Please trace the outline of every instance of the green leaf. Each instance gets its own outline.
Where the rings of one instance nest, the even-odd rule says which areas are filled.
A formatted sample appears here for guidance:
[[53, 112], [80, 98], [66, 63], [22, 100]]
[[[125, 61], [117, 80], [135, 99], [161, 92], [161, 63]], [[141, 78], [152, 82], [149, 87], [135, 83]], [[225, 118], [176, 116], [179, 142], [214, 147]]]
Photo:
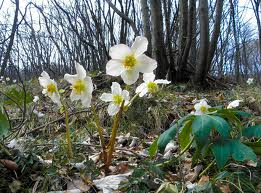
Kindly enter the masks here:
[[257, 141], [259, 142], [244, 142], [244, 144], [253, 149], [254, 153], [258, 155], [261, 155], [261, 141]]
[[201, 116], [197, 116], [194, 120], [191, 127], [192, 127], [192, 131], [195, 136], [198, 140], [199, 142], [203, 142], [207, 139], [209, 135], [213, 125], [212, 124], [212, 119], [208, 118], [210, 117], [206, 115], [199, 115]]
[[186, 121], [184, 125], [181, 129], [181, 131], [178, 136], [179, 142], [180, 145], [182, 150], [189, 144], [190, 140], [190, 135], [192, 131], [191, 124], [192, 126], [192, 121], [190, 120], [188, 121]]
[[230, 154], [230, 143], [227, 141], [220, 141], [216, 143], [211, 146], [211, 149], [215, 157], [216, 161], [217, 164], [219, 168], [221, 168], [225, 165], [229, 158]]
[[150, 158], [154, 157], [156, 155], [158, 148], [157, 144], [158, 142], [158, 137], [150, 146], [148, 151], [149, 153]]
[[177, 186], [168, 182], [164, 182], [159, 188], [156, 192], [157, 193], [179, 193]]
[[176, 134], [178, 129], [177, 126], [177, 124], [174, 124], [174, 125], [160, 135], [157, 143], [158, 147], [158, 149], [161, 151], [159, 152], [163, 152], [166, 146], [173, 138]]
[[13, 105], [17, 103], [18, 105], [22, 106], [24, 102], [24, 98], [26, 103], [27, 104], [33, 101], [33, 98], [31, 94], [30, 93], [26, 93], [26, 97], [25, 94], [21, 89], [21, 91], [16, 89], [17, 88], [13, 87], [10, 89], [5, 93], [8, 97], [5, 99], [4, 104], [7, 105]]
[[216, 129], [223, 138], [225, 138], [229, 137], [230, 130], [230, 126], [226, 120], [220, 117], [212, 115], [200, 115], [195, 118], [192, 124], [192, 131], [193, 133], [196, 137], [198, 142], [204, 142], [209, 136], [211, 129]]
[[9, 129], [9, 122], [6, 115], [5, 114], [1, 108], [0, 109], [0, 141], [3, 137], [7, 136]]
[[231, 140], [230, 143], [230, 148], [232, 156], [234, 160], [239, 161], [251, 160], [255, 161], [256, 159], [256, 155], [251, 148], [243, 144], [238, 140]]
[[242, 131], [242, 135], [248, 137], [254, 137], [258, 138], [261, 137], [261, 124], [253, 126], [246, 128], [245, 127]]

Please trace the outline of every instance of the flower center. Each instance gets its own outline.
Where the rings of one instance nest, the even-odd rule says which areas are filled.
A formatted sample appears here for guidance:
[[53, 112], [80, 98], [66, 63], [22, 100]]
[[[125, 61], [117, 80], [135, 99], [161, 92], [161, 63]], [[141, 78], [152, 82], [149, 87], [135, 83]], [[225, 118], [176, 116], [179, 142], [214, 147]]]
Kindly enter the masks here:
[[120, 106], [123, 100], [122, 96], [120, 95], [115, 95], [114, 94], [113, 99], [114, 104]]
[[80, 94], [85, 91], [86, 87], [83, 80], [77, 80], [73, 86], [72, 85], [72, 89], [77, 93], [75, 94]]
[[136, 58], [132, 55], [128, 55], [130, 56], [126, 56], [123, 63], [124, 67], [129, 70], [133, 68], [137, 63], [137, 62]]
[[152, 93], [156, 93], [158, 90], [158, 85], [154, 82], [150, 82], [147, 84], [148, 92]]
[[48, 93], [52, 93], [56, 92], [56, 88], [55, 84], [51, 83], [47, 85], [47, 91]]
[[208, 110], [207, 109], [206, 106], [201, 106], [200, 109], [201, 112], [204, 113]]

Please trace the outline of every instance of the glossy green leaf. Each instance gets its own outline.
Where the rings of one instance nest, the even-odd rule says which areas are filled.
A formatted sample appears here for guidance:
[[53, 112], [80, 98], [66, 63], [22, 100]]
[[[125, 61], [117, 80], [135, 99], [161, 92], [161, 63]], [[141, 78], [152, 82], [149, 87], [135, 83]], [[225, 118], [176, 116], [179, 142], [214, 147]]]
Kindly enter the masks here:
[[198, 142], [199, 141], [205, 141], [209, 136], [211, 129], [216, 129], [223, 138], [225, 138], [229, 137], [230, 130], [230, 126], [226, 120], [220, 117], [212, 115], [200, 115], [195, 118], [192, 124], [192, 131], [195, 136], [196, 136]]
[[257, 125], [245, 128], [242, 130], [242, 135], [248, 137], [257, 137], [257, 138], [261, 137], [261, 124], [259, 124]]
[[149, 153], [150, 158], [154, 157], [156, 154], [158, 149], [157, 142], [158, 144], [158, 139], [156, 139], [150, 146], [148, 151]]
[[221, 168], [225, 165], [228, 160], [230, 156], [230, 145], [229, 141], [221, 141], [216, 143], [211, 146], [211, 149], [215, 157], [216, 161], [217, 164], [219, 168]]
[[256, 155], [251, 148], [245, 145], [238, 140], [231, 140], [230, 143], [230, 148], [233, 159], [238, 161], [253, 160], [255, 161], [256, 159]]
[[185, 122], [184, 126], [181, 129], [181, 131], [178, 136], [179, 143], [182, 150], [189, 144], [190, 140], [190, 135], [192, 131], [191, 124], [192, 126], [192, 121], [190, 120], [186, 122]]
[[0, 109], [0, 141], [3, 137], [7, 136], [9, 129], [9, 122], [5, 114], [1, 108]]
[[176, 124], [174, 124], [174, 125], [160, 135], [157, 143], [159, 151], [162, 152], [163, 152], [166, 146], [170, 141], [171, 140], [173, 139], [176, 134], [178, 129]]

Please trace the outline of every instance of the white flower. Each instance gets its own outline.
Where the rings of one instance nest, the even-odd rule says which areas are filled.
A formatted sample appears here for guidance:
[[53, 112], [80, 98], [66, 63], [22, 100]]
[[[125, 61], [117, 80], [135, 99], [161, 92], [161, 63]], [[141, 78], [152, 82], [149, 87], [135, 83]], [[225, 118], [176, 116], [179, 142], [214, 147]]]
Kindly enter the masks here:
[[161, 79], [155, 80], [155, 75], [152, 71], [152, 73], [144, 73], [143, 77], [144, 83], [143, 83], [136, 88], [136, 93], [140, 93], [139, 96], [142, 97], [146, 94], [149, 93], [156, 93], [159, 89], [157, 84], [167, 84], [171, 83], [170, 81]]
[[64, 75], [64, 79], [68, 81], [68, 82], [73, 85], [71, 87], [72, 91], [70, 95], [70, 99], [73, 101], [77, 100], [81, 100], [83, 106], [86, 107], [90, 107], [92, 96], [93, 88], [93, 84], [91, 79], [92, 78], [86, 75], [86, 71], [83, 67], [83, 66], [76, 62], [75, 64], [76, 72], [78, 74], [73, 75], [67, 74]]
[[35, 103], [39, 100], [39, 96], [34, 96], [33, 101]]
[[130, 100], [129, 93], [127, 90], [122, 90], [119, 83], [115, 82], [113, 82], [111, 88], [111, 93], [103, 93], [100, 98], [101, 100], [106, 102], [110, 102], [109, 106], [108, 107], [108, 114], [111, 116], [115, 115], [120, 110], [120, 106], [121, 106], [123, 100], [124, 100], [126, 105], [129, 101]]
[[49, 96], [52, 100], [55, 103], [59, 105], [57, 106], [61, 106], [60, 96], [58, 90], [57, 91], [57, 86], [56, 82], [52, 79], [50, 79], [50, 77], [47, 72], [44, 71], [41, 73], [41, 77], [39, 77], [39, 81], [40, 85], [44, 88], [42, 92], [45, 96]]
[[8, 148], [17, 148], [18, 144], [16, 139], [12, 139], [7, 145]]
[[249, 85], [253, 84], [254, 79], [252, 78], [248, 78], [247, 83]]
[[7, 82], [11, 80], [10, 79], [9, 77], [6, 77], [6, 80]]
[[110, 48], [110, 52], [109, 53], [112, 59], [106, 64], [106, 73], [112, 76], [121, 76], [123, 80], [126, 84], [130, 85], [136, 82], [139, 76], [139, 73], [149, 73], [153, 71], [157, 66], [157, 62], [154, 60], [145, 55], [144, 53], [147, 49], [148, 44], [148, 40], [144, 37], [143, 37], [137, 36], [139, 37], [136, 37], [134, 42], [132, 46], [128, 47], [127, 45], [121, 44], [116, 45]]
[[205, 99], [201, 99], [203, 100], [200, 100], [200, 102], [195, 104], [194, 107], [195, 111], [194, 114], [197, 115], [201, 115], [206, 113], [211, 106], [208, 105], [206, 100]]
[[231, 102], [230, 102], [227, 107], [227, 109], [235, 108], [239, 106], [239, 103], [243, 101], [244, 100], [235, 100]]
[[18, 81], [15, 79], [14, 78], [13, 83], [16, 83]]

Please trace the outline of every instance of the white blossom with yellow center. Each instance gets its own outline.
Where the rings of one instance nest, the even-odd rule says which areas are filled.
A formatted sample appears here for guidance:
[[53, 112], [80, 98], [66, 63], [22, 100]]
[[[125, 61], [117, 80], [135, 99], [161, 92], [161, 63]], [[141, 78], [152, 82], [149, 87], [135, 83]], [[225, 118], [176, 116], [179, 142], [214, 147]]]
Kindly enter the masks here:
[[200, 99], [200, 102], [195, 104], [194, 107], [195, 111], [194, 114], [197, 115], [202, 115], [207, 113], [209, 108], [212, 107], [208, 105], [206, 99], [202, 99], [201, 101]]
[[147, 49], [148, 44], [148, 40], [144, 37], [137, 36], [139, 37], [136, 37], [134, 42], [132, 46], [128, 47], [127, 45], [121, 44], [116, 45], [110, 48], [110, 52], [109, 53], [112, 59], [106, 64], [106, 73], [112, 76], [121, 76], [123, 80], [126, 84], [130, 85], [136, 82], [139, 76], [139, 73], [148, 73], [153, 72], [153, 71], [157, 66], [157, 62], [154, 60], [145, 55], [144, 53]]
[[240, 102], [244, 101], [242, 100], [235, 100], [231, 102], [230, 102], [227, 107], [227, 109], [230, 109], [238, 107]]
[[72, 91], [70, 95], [70, 99], [73, 101], [77, 100], [81, 100], [83, 106], [86, 107], [90, 107], [92, 96], [93, 88], [93, 84], [91, 79], [92, 78], [86, 75], [86, 71], [83, 67], [83, 66], [76, 62], [75, 64], [76, 72], [78, 74], [73, 75], [67, 74], [64, 75], [64, 79], [68, 81], [71, 85], [72, 83], [71, 87]]
[[155, 75], [152, 71], [152, 73], [145, 73], [143, 76], [144, 83], [143, 83], [136, 88], [136, 93], [139, 93], [139, 96], [142, 97], [148, 93], [152, 94], [157, 92], [159, 89], [158, 84], [169, 84], [170, 82], [171, 81], [161, 79], [155, 80]]
[[45, 96], [49, 96], [54, 103], [58, 104], [58, 106], [61, 106], [60, 96], [58, 90], [57, 91], [57, 86], [56, 82], [52, 79], [50, 79], [50, 77], [47, 72], [43, 71], [41, 74], [41, 77], [38, 78], [39, 80], [40, 85], [44, 88], [42, 92]]
[[103, 93], [100, 98], [102, 101], [106, 102], [110, 102], [109, 106], [108, 107], [108, 113], [111, 117], [112, 116], [116, 114], [117, 114], [120, 109], [120, 107], [124, 99], [124, 103], [127, 104], [128, 104], [129, 100], [130, 100], [129, 93], [127, 90], [122, 90], [119, 83], [115, 82], [113, 82], [111, 88], [111, 93]]

